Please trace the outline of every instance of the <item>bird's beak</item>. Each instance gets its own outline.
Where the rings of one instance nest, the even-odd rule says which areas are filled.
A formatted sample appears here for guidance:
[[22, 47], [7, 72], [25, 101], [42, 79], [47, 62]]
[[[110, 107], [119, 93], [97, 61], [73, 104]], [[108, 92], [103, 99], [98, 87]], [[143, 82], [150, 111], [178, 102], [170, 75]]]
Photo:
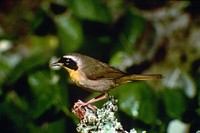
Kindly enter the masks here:
[[50, 67], [57, 66], [63, 66], [63, 63], [61, 63], [57, 61], [58, 62], [55, 62], [51, 64], [50, 63]]

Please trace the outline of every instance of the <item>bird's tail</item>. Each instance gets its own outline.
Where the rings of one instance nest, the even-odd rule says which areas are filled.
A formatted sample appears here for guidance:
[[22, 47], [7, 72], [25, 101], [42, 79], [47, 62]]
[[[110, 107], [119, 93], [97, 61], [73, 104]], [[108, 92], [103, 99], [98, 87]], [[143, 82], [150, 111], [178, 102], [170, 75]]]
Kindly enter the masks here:
[[138, 74], [132, 74], [134, 75], [129, 75], [121, 77], [117, 79], [116, 80], [117, 85], [118, 84], [122, 84], [135, 81], [144, 80], [156, 80], [161, 79], [164, 77], [160, 74], [148, 74], [142, 75], [144, 74], [140, 74], [136, 75]]

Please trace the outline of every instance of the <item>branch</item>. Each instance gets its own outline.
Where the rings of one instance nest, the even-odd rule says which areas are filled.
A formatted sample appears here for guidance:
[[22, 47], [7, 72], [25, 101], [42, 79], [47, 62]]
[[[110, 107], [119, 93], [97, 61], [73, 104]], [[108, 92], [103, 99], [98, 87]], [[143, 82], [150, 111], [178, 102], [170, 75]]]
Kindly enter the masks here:
[[[100, 109], [97, 108], [95, 112], [86, 106], [84, 107], [85, 111], [85, 115], [84, 115], [83, 119], [81, 119], [79, 124], [77, 126], [77, 131], [80, 133], [128, 133], [128, 132], [124, 130], [122, 125], [121, 124], [115, 116], [115, 112], [117, 112], [118, 108], [116, 104], [118, 100], [114, 99], [114, 97], [112, 96], [110, 96], [108, 101], [104, 104], [102, 108]], [[136, 133], [138, 132], [134, 129], [130, 130], [130, 133]], [[144, 131], [143, 133], [145, 133]]]

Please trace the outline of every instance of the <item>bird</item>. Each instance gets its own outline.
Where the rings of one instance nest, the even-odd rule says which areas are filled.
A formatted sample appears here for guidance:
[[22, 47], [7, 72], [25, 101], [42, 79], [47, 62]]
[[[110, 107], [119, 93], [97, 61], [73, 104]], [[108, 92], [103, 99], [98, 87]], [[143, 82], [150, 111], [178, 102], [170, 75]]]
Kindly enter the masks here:
[[104, 99], [108, 97], [108, 93], [110, 90], [115, 88], [120, 85], [131, 82], [142, 80], [152, 80], [161, 79], [163, 75], [159, 74], [131, 74], [127, 73], [107, 64], [100, 61], [89, 56], [78, 53], [70, 53], [68, 54], [63, 56], [57, 61], [51, 64], [50, 66], [58, 66], [62, 67], [68, 71], [70, 77], [75, 84], [80, 87], [89, 91], [93, 92], [97, 92], [101, 93], [101, 96], [92, 99], [85, 103], [79, 100], [78, 104], [75, 106], [78, 108], [91, 104]]

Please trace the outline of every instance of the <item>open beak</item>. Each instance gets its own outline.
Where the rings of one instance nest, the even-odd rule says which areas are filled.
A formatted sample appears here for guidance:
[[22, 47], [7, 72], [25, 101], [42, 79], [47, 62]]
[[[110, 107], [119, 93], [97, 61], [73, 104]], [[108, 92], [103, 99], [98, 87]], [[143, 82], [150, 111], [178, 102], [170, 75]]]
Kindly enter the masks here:
[[63, 63], [61, 63], [57, 61], [58, 62], [55, 62], [51, 64], [50, 63], [50, 67], [57, 66], [63, 66]]

